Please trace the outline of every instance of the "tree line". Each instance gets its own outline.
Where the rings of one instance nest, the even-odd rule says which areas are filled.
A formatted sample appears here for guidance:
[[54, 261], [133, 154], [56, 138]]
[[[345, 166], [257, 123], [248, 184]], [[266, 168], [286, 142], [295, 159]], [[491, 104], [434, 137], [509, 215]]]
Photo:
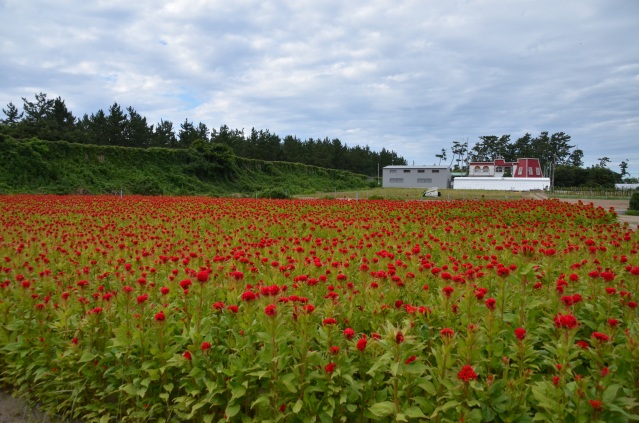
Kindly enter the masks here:
[[34, 100], [23, 98], [22, 111], [11, 102], [2, 110], [6, 117], [0, 120], [0, 132], [17, 139], [34, 138], [52, 141], [64, 141], [85, 144], [146, 148], [155, 147], [186, 149], [192, 147], [198, 139], [206, 143], [222, 143], [230, 147], [237, 156], [268, 161], [286, 161], [327, 168], [339, 169], [372, 176], [377, 174], [379, 168], [392, 164], [399, 165], [406, 164], [406, 160], [395, 152], [384, 148], [379, 152], [360, 146], [351, 147], [336, 138], [312, 139], [302, 140], [289, 134], [283, 138], [267, 130], [257, 130], [253, 128], [247, 133], [242, 129], [231, 129], [226, 124], [214, 129], [201, 122], [196, 124], [187, 119], [178, 126], [167, 120], [161, 120], [156, 124], [151, 124], [132, 107], [123, 108], [115, 102], [106, 112], [102, 110], [77, 118], [68, 108], [62, 98], [51, 99], [44, 93], [37, 93]]

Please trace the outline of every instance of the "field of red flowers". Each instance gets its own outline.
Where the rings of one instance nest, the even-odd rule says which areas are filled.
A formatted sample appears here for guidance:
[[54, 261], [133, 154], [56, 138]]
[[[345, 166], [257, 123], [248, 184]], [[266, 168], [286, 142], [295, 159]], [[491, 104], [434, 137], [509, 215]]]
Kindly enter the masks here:
[[456, 421], [639, 421], [639, 310], [639, 233], [616, 221], [616, 213], [589, 205], [536, 200], [431, 202], [217, 199], [205, 198], [74, 196], [0, 196], [0, 372], [4, 386], [35, 402], [47, 413], [91, 421]]

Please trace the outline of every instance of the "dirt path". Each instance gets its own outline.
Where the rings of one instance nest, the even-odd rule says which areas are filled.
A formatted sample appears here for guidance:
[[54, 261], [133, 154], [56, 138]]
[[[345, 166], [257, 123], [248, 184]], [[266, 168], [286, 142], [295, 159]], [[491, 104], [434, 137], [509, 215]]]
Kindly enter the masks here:
[[49, 423], [53, 421], [43, 414], [33, 410], [23, 401], [12, 397], [4, 392], [0, 392], [0, 423]]

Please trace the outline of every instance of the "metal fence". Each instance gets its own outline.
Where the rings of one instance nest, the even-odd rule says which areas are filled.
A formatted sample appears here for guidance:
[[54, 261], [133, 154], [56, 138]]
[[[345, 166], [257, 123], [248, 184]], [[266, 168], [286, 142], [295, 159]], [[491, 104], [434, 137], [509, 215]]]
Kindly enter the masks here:
[[627, 198], [631, 197], [633, 193], [638, 192], [637, 190], [633, 189], [601, 188], [582, 187], [553, 188], [552, 193], [556, 195], [581, 196], [596, 197], [610, 197]]

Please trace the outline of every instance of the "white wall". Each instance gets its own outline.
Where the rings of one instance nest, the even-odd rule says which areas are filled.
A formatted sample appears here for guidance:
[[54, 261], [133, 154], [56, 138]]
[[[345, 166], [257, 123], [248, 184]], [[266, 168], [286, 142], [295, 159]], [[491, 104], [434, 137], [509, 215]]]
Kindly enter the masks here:
[[550, 187], [550, 178], [518, 178], [510, 177], [506, 178], [502, 177], [456, 177], [453, 181], [453, 189], [460, 189], [493, 190], [507, 190], [518, 191], [541, 190], [546, 189]]

